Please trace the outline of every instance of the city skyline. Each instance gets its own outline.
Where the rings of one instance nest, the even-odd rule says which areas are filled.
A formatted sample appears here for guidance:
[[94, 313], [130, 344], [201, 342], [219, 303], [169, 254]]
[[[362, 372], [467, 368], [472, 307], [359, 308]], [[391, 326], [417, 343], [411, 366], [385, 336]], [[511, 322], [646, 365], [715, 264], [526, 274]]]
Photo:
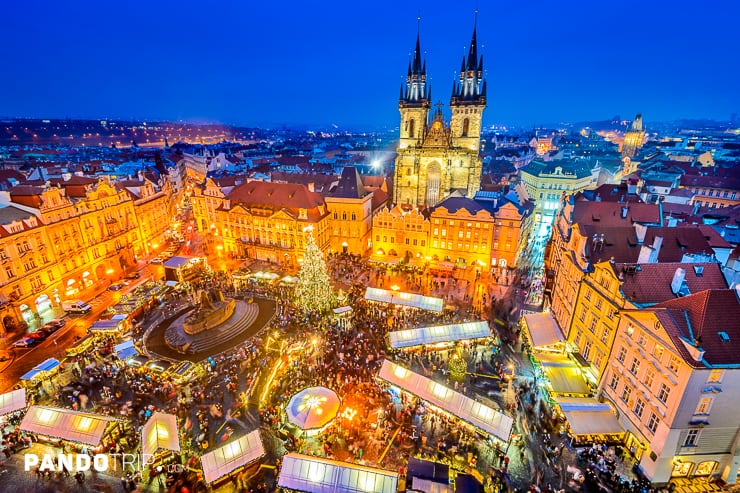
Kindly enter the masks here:
[[0, 81], [0, 109], [4, 117], [145, 119], [203, 121], [256, 126], [336, 124], [340, 128], [392, 128], [398, 125], [396, 101], [420, 22], [421, 43], [435, 100], [448, 105], [451, 85], [471, 36], [476, 7], [478, 14], [478, 41], [488, 83], [488, 109], [483, 124], [530, 125], [563, 121], [603, 120], [617, 114], [628, 119], [641, 112], [648, 122], [686, 118], [711, 118], [725, 121], [740, 109], [740, 98], [732, 83], [739, 69], [732, 50], [731, 23], [739, 7], [727, 1], [710, 9], [690, 10], [692, 25], [702, 26], [688, 32], [684, 25], [690, 3], [681, 1], [670, 9], [628, 1], [615, 10], [600, 4], [584, 10], [578, 5], [560, 5], [552, 12], [546, 3], [493, 5], [482, 2], [464, 2], [452, 9], [437, 1], [402, 6], [386, 2], [351, 5], [329, 1], [320, 4], [248, 5], [226, 2], [210, 10], [198, 9], [198, 4], [162, 2], [143, 11], [136, 1], [127, 11], [108, 12], [91, 3], [66, 6], [43, 2], [32, 14], [25, 5], [15, 4], [5, 7], [8, 20], [6, 65], [10, 76]]

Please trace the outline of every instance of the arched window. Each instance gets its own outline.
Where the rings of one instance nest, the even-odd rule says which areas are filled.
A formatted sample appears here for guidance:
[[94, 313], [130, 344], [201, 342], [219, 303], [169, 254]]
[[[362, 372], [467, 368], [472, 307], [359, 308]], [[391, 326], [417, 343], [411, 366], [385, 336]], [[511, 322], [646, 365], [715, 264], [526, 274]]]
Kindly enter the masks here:
[[351, 215], [351, 219], [352, 221], [356, 221], [356, 213], [353, 212]]
[[468, 136], [469, 128], [469, 118], [465, 118], [463, 121], [462, 132], [461, 136], [463, 137], [467, 137]]
[[346, 221], [347, 217], [346, 212], [343, 212], [342, 215], [342, 220], [345, 221]]
[[415, 136], [415, 121], [413, 118], [409, 120], [408, 131], [408, 135], [411, 139], [412, 138]]
[[338, 219], [338, 215], [336, 211], [335, 211], [333, 215], [335, 221], [336, 220]]

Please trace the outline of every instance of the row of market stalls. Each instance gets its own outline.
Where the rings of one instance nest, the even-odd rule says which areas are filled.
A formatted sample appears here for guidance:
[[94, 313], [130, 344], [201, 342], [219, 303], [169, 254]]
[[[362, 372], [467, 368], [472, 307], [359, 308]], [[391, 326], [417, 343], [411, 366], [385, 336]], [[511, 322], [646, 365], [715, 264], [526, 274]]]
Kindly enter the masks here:
[[440, 346], [449, 345], [456, 342], [470, 341], [483, 339], [491, 337], [491, 331], [487, 321], [476, 321], [454, 324], [414, 328], [390, 332], [388, 335], [390, 347], [394, 349], [404, 349], [430, 345], [435, 346]]
[[[25, 414], [18, 429], [59, 445], [64, 442], [74, 447], [90, 447], [94, 450], [108, 439], [116, 437], [117, 433], [125, 424], [123, 420], [114, 417], [46, 406], [27, 406], [26, 389], [22, 388], [0, 395], [0, 418], [9, 414], [25, 410]], [[205, 481], [210, 484], [246, 466], [254, 463], [266, 454], [258, 430], [255, 430], [201, 456], [201, 464]], [[147, 465], [163, 464], [172, 459], [172, 453], [180, 452], [179, 430], [176, 415], [154, 412], [141, 430], [141, 453]]]
[[51, 378], [58, 370], [61, 365], [61, 362], [54, 358], [49, 358], [38, 365], [20, 377], [20, 380], [25, 384], [36, 384], [45, 379]]
[[522, 332], [529, 341], [532, 349], [531, 359], [538, 379], [542, 382], [548, 398], [558, 412], [567, 422], [575, 445], [592, 443], [596, 442], [619, 443], [623, 441], [624, 431], [619, 423], [614, 409], [607, 403], [598, 401], [593, 395], [596, 387], [596, 381], [592, 366], [577, 352], [569, 352], [567, 343], [555, 320], [549, 312], [524, 312], [521, 320]]
[[442, 412], [453, 416], [487, 436], [492, 438], [502, 449], [508, 444], [513, 426], [512, 418], [482, 403], [477, 401], [411, 370], [384, 359], [378, 377], [382, 380], [402, 391], [409, 393], [427, 402]]

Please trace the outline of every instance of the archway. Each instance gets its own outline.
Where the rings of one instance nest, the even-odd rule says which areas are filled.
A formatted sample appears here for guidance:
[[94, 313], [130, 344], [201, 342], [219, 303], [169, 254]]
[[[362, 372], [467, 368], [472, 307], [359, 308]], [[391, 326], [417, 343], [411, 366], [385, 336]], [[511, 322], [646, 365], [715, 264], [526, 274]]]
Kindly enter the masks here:
[[30, 306], [26, 304], [22, 304], [19, 308], [22, 317], [25, 322], [30, 325], [35, 319], [34, 313]]
[[439, 202], [441, 175], [441, 168], [438, 162], [432, 162], [427, 168], [426, 190], [425, 199], [426, 205], [431, 207]]
[[105, 265], [101, 264], [99, 264], [95, 269], [95, 274], [98, 280], [102, 280], [106, 278], [106, 270]]
[[42, 293], [35, 301], [36, 309], [39, 315], [43, 318], [46, 313], [52, 311], [53, 307], [52, 302], [48, 295]]

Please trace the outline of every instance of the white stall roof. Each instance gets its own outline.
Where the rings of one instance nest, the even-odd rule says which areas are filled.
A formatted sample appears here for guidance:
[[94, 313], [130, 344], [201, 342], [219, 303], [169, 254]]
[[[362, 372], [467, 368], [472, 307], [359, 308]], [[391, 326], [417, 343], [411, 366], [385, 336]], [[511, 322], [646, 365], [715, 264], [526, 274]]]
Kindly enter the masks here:
[[352, 307], [348, 306], [344, 306], [336, 308], [332, 311], [336, 314], [341, 314], [352, 311]]
[[0, 395], [0, 416], [17, 411], [24, 408], [26, 405], [26, 388], [12, 391]]
[[415, 346], [489, 337], [491, 336], [489, 327], [486, 321], [473, 322], [416, 328], [391, 332], [389, 334], [390, 343], [391, 347], [395, 349]]
[[113, 418], [92, 414], [73, 411], [65, 409], [37, 406], [30, 406], [20, 426], [20, 430], [89, 445], [96, 446], [100, 443], [107, 427], [110, 422], [115, 421]]
[[616, 434], [624, 431], [611, 407], [608, 404], [600, 402], [593, 398], [561, 398], [559, 397], [555, 399], [566, 417], [574, 435], [601, 434]]
[[289, 489], [311, 493], [396, 493], [398, 483], [398, 474], [390, 471], [293, 453], [284, 456], [278, 480], [278, 486]]
[[505, 442], [509, 440], [514, 419], [487, 406], [430, 379], [385, 359], [379, 373], [379, 378], [406, 391], [459, 418]]
[[371, 301], [400, 305], [406, 306], [438, 312], [442, 311], [444, 307], [444, 302], [443, 298], [429, 297], [413, 293], [399, 292], [377, 288], [369, 287], [366, 290], [365, 299]]
[[93, 323], [91, 327], [89, 328], [90, 332], [115, 332], [120, 330], [123, 326], [123, 321], [117, 320], [107, 319], [109, 320], [99, 320]]
[[206, 454], [201, 457], [201, 462], [203, 469], [205, 481], [211, 483], [237, 469], [240, 467], [251, 463], [265, 455], [265, 451], [259, 434], [259, 430], [254, 430], [248, 434], [237, 439]]
[[146, 457], [151, 457], [159, 448], [175, 451], [180, 451], [180, 447], [176, 415], [154, 412], [142, 428], [142, 454]]
[[531, 313], [524, 315], [524, 317], [533, 347], [539, 347], [548, 346], [565, 340], [556, 322], [550, 313]]

